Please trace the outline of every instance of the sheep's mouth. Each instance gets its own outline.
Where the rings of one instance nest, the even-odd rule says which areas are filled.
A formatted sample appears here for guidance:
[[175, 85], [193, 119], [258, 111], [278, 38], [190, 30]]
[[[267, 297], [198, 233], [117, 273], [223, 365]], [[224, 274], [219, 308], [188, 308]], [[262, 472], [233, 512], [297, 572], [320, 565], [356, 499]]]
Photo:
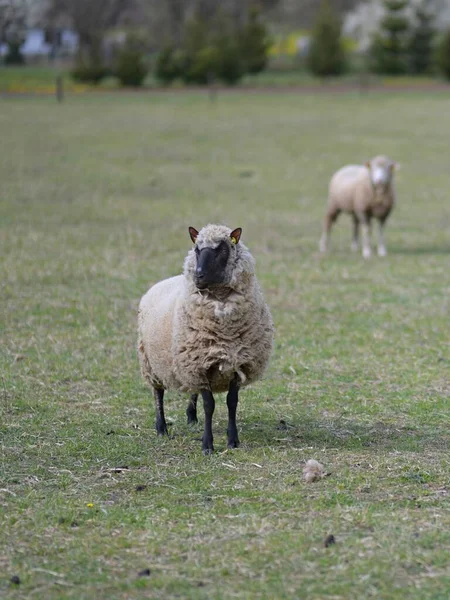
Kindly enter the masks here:
[[228, 291], [227, 286], [222, 282], [207, 282], [195, 279], [194, 280], [195, 285], [198, 291], [203, 292], [209, 293], [213, 295], [223, 295], [224, 292], [227, 296]]

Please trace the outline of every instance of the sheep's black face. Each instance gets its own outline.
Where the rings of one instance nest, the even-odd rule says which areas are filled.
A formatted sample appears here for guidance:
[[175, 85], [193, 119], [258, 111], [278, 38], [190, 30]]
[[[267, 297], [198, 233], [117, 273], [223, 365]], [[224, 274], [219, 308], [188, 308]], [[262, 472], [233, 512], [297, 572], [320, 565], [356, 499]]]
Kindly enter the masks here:
[[225, 242], [221, 242], [216, 248], [206, 247], [199, 250], [196, 246], [195, 250], [197, 261], [194, 276], [194, 280], [197, 288], [201, 290], [213, 286], [225, 283], [226, 269], [230, 254], [230, 246]]

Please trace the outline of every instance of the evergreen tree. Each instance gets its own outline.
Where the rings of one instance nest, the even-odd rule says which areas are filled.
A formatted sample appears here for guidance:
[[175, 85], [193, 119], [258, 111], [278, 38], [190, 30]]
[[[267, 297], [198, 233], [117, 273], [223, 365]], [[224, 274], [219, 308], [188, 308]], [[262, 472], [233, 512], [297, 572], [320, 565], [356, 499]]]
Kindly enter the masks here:
[[433, 16], [430, 10], [430, 4], [429, 0], [424, 0], [421, 4], [416, 7], [415, 16], [415, 23], [409, 39], [408, 48], [410, 70], [415, 74], [420, 74], [429, 72], [432, 64], [433, 54], [433, 40], [436, 33], [433, 22]]
[[409, 22], [403, 11], [408, 4], [408, 0], [384, 0], [384, 4], [386, 13], [381, 22], [381, 29], [374, 39], [371, 49], [372, 64], [373, 70], [379, 73], [397, 75], [406, 73], [408, 68], [407, 51]]
[[148, 72], [147, 66], [145, 62], [145, 55], [144, 46], [137, 38], [129, 37], [118, 55], [115, 73], [123, 86], [137, 87], [141, 86]]
[[260, 20], [260, 12], [256, 9], [250, 9], [248, 21], [242, 30], [240, 43], [241, 53], [243, 59], [246, 72], [253, 74], [259, 73], [266, 67], [268, 58], [268, 53], [271, 43], [267, 28]]
[[183, 50], [174, 48], [172, 45], [168, 45], [162, 50], [158, 56], [155, 67], [155, 74], [156, 78], [166, 85], [171, 83], [176, 79], [182, 76], [184, 71], [186, 59], [185, 54]]
[[313, 28], [308, 56], [307, 65], [310, 71], [317, 76], [324, 77], [341, 74], [343, 72], [345, 59], [343, 47], [341, 41], [341, 24], [338, 18], [333, 11], [328, 0], [322, 0], [317, 18]]
[[438, 66], [443, 75], [448, 79], [450, 79], [450, 29], [447, 29], [442, 38], [438, 48], [437, 56], [437, 60]]

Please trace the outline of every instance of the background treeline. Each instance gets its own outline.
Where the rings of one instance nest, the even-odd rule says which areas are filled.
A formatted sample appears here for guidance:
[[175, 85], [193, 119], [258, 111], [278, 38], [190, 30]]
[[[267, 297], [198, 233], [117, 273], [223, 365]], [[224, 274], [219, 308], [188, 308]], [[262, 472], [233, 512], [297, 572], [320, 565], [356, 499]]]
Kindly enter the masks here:
[[[304, 26], [302, 42], [288, 68], [307, 71], [319, 77], [329, 77], [362, 70], [379, 74], [396, 75], [432, 75], [440, 73], [450, 78], [450, 30], [438, 29], [440, 0], [311, 0], [35, 0], [0, 0], [0, 42], [9, 46], [3, 62], [17, 64], [24, 62], [19, 48], [23, 42], [31, 7], [40, 8], [40, 25], [48, 31], [68, 26], [79, 35], [79, 47], [72, 73], [76, 80], [95, 83], [110, 75], [116, 76], [123, 85], [140, 86], [149, 73], [162, 84], [169, 85], [175, 82], [200, 85], [216, 82], [235, 84], [246, 75], [256, 75], [277, 62], [273, 51], [275, 38], [288, 32], [300, 22]], [[350, 11], [371, 5], [378, 10], [378, 19], [366, 18], [366, 22], [376, 22], [376, 28], [371, 30], [368, 45], [343, 35], [343, 18]]]
[[432, 0], [423, 0], [415, 3], [412, 13], [406, 11], [411, 9], [411, 3], [407, 0], [382, 0], [384, 12], [377, 29], [372, 36], [370, 45], [362, 52], [355, 51], [353, 57], [345, 49], [341, 32], [341, 19], [327, 0], [322, 0], [311, 34], [311, 40], [307, 60], [307, 66], [313, 74], [323, 77], [340, 74], [351, 67], [352, 58], [357, 57], [359, 68], [378, 74], [393, 75], [419, 75], [441, 73], [450, 79], [450, 29], [442, 33], [437, 31], [435, 14]]

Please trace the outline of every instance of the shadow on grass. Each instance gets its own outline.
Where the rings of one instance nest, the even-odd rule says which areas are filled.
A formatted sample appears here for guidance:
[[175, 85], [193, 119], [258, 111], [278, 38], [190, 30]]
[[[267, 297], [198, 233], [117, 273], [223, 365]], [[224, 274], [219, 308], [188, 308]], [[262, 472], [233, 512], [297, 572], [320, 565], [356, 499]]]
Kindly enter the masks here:
[[381, 422], [364, 425], [358, 424], [351, 421], [333, 421], [303, 420], [301, 424], [289, 423], [272, 424], [259, 422], [247, 423], [242, 434], [242, 438], [252, 445], [267, 445], [273, 447], [297, 447], [312, 446], [350, 450], [393, 450], [419, 452], [427, 449], [448, 451], [450, 444], [450, 434], [448, 430], [434, 426], [426, 426], [418, 428], [392, 425]]

